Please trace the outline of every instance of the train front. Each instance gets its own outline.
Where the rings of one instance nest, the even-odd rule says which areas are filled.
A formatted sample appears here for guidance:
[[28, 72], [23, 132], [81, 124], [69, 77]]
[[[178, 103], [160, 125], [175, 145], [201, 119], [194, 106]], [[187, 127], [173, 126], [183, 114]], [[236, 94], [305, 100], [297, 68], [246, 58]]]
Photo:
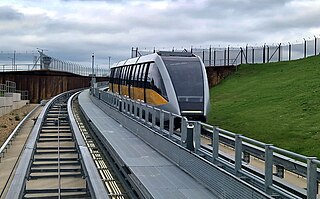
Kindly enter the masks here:
[[203, 63], [199, 57], [194, 55], [190, 53], [185, 53], [178, 56], [162, 55], [161, 57], [168, 72], [176, 95], [179, 106], [180, 112], [182, 116], [186, 116], [190, 120], [196, 120], [205, 121], [209, 108], [209, 90], [206, 72], [205, 67]]

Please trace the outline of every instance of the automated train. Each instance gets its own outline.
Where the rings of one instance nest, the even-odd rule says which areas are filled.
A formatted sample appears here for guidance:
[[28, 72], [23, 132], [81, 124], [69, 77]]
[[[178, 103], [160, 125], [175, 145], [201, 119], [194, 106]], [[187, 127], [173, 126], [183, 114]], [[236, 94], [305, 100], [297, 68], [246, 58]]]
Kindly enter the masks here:
[[120, 62], [111, 68], [110, 80], [109, 85], [109, 90], [114, 93], [155, 106], [173, 113], [184, 116], [191, 120], [196, 120], [205, 121], [209, 108], [209, 89], [205, 67], [199, 56], [186, 52], [165, 52], [161, 51], [156, 53], [129, 59]]

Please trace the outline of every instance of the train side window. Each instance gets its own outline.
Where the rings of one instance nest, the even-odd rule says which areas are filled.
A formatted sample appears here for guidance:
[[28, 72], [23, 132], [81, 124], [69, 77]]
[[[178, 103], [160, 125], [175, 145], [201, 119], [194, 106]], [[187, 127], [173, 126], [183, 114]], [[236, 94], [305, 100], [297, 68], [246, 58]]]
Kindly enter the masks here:
[[122, 81], [121, 80], [121, 85], [125, 85], [125, 77], [124, 79], [126, 71], [126, 67], [124, 67], [126, 66], [122, 67], [122, 73], [121, 77]]
[[138, 87], [138, 77], [141, 66], [140, 64], [136, 66], [138, 67], [137, 68], [134, 75], [134, 87]]
[[137, 68], [137, 65], [133, 65], [133, 66], [130, 77], [130, 85], [133, 86], [134, 86], [134, 75]]
[[127, 78], [126, 80], [128, 68], [130, 66], [125, 66], [125, 70], [123, 78], [123, 85], [126, 85], [126, 82]]
[[122, 67], [120, 67], [119, 70], [119, 85], [121, 85], [121, 84], [122, 76], [121, 78], [122, 74]]
[[140, 88], [144, 88], [143, 81], [143, 75], [145, 71], [145, 67], [146, 69], [145, 65], [147, 64], [142, 64], [141, 67], [139, 74], [139, 86]]
[[131, 73], [132, 66], [130, 65], [129, 67], [128, 65], [128, 69], [126, 79], [126, 84], [129, 85], [130, 84], [129, 81]]
[[116, 85], [118, 82], [118, 71], [119, 73], [118, 68], [115, 68], [114, 82]]
[[164, 86], [163, 79], [156, 64], [155, 63], [151, 63], [149, 67], [148, 75], [146, 83], [146, 88], [151, 89], [155, 91], [162, 96], [167, 99], [167, 95], [166, 90]]

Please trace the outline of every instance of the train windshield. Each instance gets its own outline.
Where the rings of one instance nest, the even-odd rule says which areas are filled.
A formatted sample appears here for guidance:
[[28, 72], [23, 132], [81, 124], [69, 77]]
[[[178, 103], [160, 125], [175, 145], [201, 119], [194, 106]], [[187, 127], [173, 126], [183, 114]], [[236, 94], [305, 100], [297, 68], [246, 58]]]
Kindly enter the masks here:
[[198, 106], [194, 107], [184, 104], [186, 103], [190, 104], [191, 103], [199, 103], [197, 104], [203, 103], [204, 90], [203, 79], [203, 75], [201, 63], [197, 57], [169, 57], [163, 56], [162, 58], [171, 78], [181, 109], [188, 109], [192, 110], [197, 109], [201, 109], [203, 108]]

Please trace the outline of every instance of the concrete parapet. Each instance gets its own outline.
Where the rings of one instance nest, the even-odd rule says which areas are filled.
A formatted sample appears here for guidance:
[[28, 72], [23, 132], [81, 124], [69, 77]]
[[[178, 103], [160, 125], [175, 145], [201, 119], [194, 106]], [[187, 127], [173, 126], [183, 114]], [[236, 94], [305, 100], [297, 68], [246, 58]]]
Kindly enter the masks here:
[[21, 101], [21, 93], [13, 93], [13, 102]]
[[29, 100], [21, 100], [21, 94], [19, 93], [6, 93], [4, 97], [0, 97], [0, 116], [7, 114], [16, 109], [19, 109], [23, 107], [24, 106], [29, 103]]
[[1, 116], [5, 114], [5, 107], [0, 107], [0, 116]]
[[13, 106], [13, 97], [6, 97], [5, 105], [6, 107], [11, 106]]
[[13, 110], [22, 108], [24, 106], [28, 103], [26, 101], [28, 100], [23, 100], [25, 101], [19, 101], [13, 102], [12, 110], [13, 108]]
[[6, 98], [4, 97], [0, 97], [0, 108], [5, 106], [5, 102]]

